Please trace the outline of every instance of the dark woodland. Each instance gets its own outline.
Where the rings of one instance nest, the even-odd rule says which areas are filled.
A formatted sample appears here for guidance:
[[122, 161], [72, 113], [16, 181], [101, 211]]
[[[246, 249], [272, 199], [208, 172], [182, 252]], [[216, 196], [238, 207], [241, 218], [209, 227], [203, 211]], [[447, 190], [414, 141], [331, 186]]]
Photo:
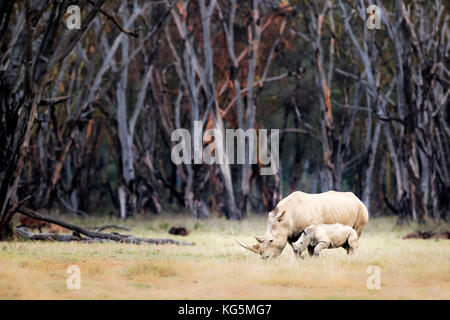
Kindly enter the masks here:
[[[199, 218], [218, 216], [240, 220], [252, 213], [259, 214], [272, 210], [281, 198], [296, 190], [312, 193], [334, 190], [354, 192], [364, 203], [372, 216], [395, 215], [400, 221], [450, 220], [450, 117], [449, 108], [450, 58], [449, 3], [443, 0], [427, 1], [372, 1], [382, 9], [380, 30], [366, 28], [368, 1], [326, 0], [244, 0], [161, 0], [90, 0], [68, 1], [46, 0], [2, 0], [0, 9], [0, 240], [12, 236], [12, 217], [24, 207], [79, 216], [108, 215], [125, 218], [146, 214], [164, 215], [177, 212]], [[193, 130], [194, 121], [202, 121], [203, 129], [280, 129], [280, 169], [276, 175], [260, 175], [261, 163], [240, 165], [175, 164], [171, 161], [172, 131], [181, 128]], [[81, 10], [81, 29], [68, 29], [69, 5], [78, 5]], [[203, 139], [204, 146], [213, 143], [212, 139]]]

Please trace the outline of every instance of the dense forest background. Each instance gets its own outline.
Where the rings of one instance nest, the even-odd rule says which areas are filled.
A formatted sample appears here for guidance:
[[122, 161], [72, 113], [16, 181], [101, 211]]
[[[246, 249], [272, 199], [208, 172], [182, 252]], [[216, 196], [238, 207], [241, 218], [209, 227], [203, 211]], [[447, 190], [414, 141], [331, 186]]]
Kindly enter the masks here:
[[[268, 212], [284, 196], [295, 190], [313, 193], [331, 190], [352, 191], [366, 204], [372, 216], [394, 214], [401, 220], [450, 219], [450, 117], [448, 109], [450, 72], [449, 6], [445, 1], [373, 1], [381, 10], [381, 29], [367, 28], [369, 1], [293, 1], [236, 0], [160, 1], [128, 0], [106, 1], [4, 1], [0, 6], [0, 237], [5, 237], [12, 217], [19, 206], [49, 210], [53, 208], [79, 215], [108, 214], [124, 218], [150, 212], [162, 215], [180, 211], [198, 218], [221, 215], [234, 219], [244, 219], [249, 212]], [[280, 169], [277, 175], [260, 175], [261, 163], [253, 165], [175, 165], [171, 160], [171, 133], [178, 128], [193, 130], [193, 121], [202, 121], [204, 129], [280, 129]], [[72, 18], [68, 6], [80, 6], [81, 28], [70, 30], [66, 21]], [[211, 139], [203, 139], [204, 146], [215, 142]]]

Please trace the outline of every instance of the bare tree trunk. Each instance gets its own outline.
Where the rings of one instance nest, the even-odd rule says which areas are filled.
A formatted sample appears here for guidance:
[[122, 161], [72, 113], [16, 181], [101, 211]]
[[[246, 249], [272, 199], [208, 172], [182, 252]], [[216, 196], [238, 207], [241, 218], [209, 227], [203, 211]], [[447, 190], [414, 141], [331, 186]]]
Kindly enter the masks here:
[[[132, 136], [130, 135], [127, 118], [127, 101], [126, 97], [128, 74], [128, 65], [127, 61], [129, 54], [129, 41], [128, 37], [123, 37], [121, 42], [122, 52], [122, 66], [123, 68], [120, 79], [117, 86], [117, 115], [118, 133], [121, 149], [121, 162], [123, 181], [119, 187], [120, 213], [121, 218], [124, 219], [128, 216], [127, 212], [134, 214], [136, 207], [136, 199], [134, 187], [135, 178], [134, 163], [134, 158], [132, 150]], [[126, 6], [121, 6], [123, 20], [127, 19]]]
[[[247, 104], [244, 125], [244, 130], [250, 129], [254, 129], [255, 125], [256, 107], [253, 92], [253, 84], [255, 76], [255, 70], [259, 54], [259, 47], [261, 39], [262, 29], [260, 13], [260, 0], [253, 0], [252, 17], [252, 27], [249, 31], [249, 42], [250, 46], [249, 53], [249, 60], [247, 82], [248, 93], [247, 94]], [[242, 174], [240, 182], [239, 197], [238, 206], [242, 216], [247, 216], [247, 207], [250, 188], [250, 176], [251, 172], [250, 155], [250, 145], [249, 147], [250, 140], [245, 145], [245, 153], [246, 155], [245, 162], [242, 168]]]

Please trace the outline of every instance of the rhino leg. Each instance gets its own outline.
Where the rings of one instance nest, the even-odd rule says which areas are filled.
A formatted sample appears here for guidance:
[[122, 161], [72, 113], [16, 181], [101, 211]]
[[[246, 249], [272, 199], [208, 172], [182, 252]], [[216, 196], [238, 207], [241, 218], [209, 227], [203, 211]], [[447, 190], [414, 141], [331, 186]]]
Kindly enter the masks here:
[[315, 246], [314, 251], [314, 256], [318, 256], [320, 255], [320, 251], [328, 247], [328, 244], [324, 242], [320, 242]]
[[358, 237], [356, 233], [350, 235], [347, 241], [347, 253], [348, 255], [352, 255], [352, 254], [356, 253], [357, 248], [358, 244]]
[[314, 254], [314, 248], [316, 247], [312, 246], [308, 246], [308, 252], [310, 256], [313, 256]]

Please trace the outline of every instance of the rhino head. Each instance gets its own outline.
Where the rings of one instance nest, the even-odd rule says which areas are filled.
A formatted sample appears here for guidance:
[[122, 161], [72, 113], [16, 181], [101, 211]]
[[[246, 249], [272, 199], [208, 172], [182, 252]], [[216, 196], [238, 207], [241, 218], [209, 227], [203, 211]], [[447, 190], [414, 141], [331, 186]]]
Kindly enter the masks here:
[[259, 254], [264, 259], [278, 257], [276, 256], [280, 255], [287, 243], [288, 233], [288, 225], [286, 220], [284, 219], [285, 217], [286, 209], [280, 212], [276, 209], [270, 212], [268, 216], [267, 229], [266, 235], [262, 237], [256, 236], [257, 243], [251, 246], [245, 244], [235, 238], [234, 233], [233, 234], [234, 239], [239, 245], [252, 252]]
[[292, 246], [295, 253], [300, 253], [307, 249], [311, 242], [311, 236], [310, 229], [305, 229], [300, 235], [299, 239], [296, 242], [292, 243]]

